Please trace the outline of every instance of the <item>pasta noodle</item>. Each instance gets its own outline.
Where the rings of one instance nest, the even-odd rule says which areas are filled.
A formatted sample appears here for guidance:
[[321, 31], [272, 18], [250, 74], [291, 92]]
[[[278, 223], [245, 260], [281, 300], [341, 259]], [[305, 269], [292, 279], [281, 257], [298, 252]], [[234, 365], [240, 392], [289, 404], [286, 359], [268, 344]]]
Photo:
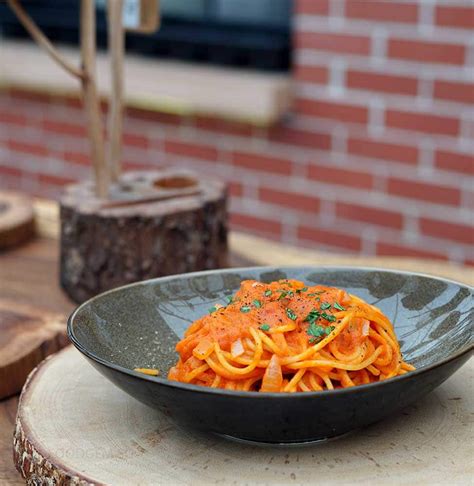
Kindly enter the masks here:
[[252, 280], [243, 281], [239, 290], [226, 306], [216, 304], [209, 313], [192, 324], [176, 347], [180, 359], [167, 375], [170, 380], [232, 390], [271, 392], [307, 392], [349, 387], [383, 380], [403, 374], [415, 368], [402, 360], [399, 344], [390, 321], [379, 309], [341, 289], [319, 285], [310, 287], [299, 281], [286, 279], [267, 284]]

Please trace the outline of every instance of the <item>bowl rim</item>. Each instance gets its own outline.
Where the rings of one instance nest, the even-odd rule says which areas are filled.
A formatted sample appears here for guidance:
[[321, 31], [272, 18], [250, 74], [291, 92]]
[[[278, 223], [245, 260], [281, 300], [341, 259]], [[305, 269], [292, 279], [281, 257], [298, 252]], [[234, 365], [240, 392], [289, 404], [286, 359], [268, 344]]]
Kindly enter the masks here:
[[186, 391], [193, 391], [212, 395], [249, 398], [274, 398], [287, 399], [296, 397], [314, 398], [325, 396], [338, 396], [356, 392], [370, 390], [381, 386], [399, 382], [418, 376], [464, 356], [474, 350], [474, 341], [442, 360], [414, 370], [408, 373], [376, 382], [338, 389], [297, 393], [242, 391], [214, 388], [173, 381], [160, 376], [152, 376], [144, 374], [111, 362], [99, 356], [85, 347], [74, 334], [74, 320], [81, 310], [95, 300], [107, 295], [129, 288], [148, 285], [157, 281], [164, 282], [171, 280], [231, 272], [290, 270], [295, 269], [305, 269], [377, 271], [432, 279], [466, 288], [473, 294], [474, 286], [446, 278], [424, 273], [378, 267], [345, 265], [293, 265], [291, 266], [266, 266], [234, 267], [177, 274], [134, 282], [98, 294], [77, 306], [67, 319], [67, 334], [69, 339], [80, 352], [88, 358], [108, 368], [142, 380], [146, 382], [156, 383], [161, 385]]

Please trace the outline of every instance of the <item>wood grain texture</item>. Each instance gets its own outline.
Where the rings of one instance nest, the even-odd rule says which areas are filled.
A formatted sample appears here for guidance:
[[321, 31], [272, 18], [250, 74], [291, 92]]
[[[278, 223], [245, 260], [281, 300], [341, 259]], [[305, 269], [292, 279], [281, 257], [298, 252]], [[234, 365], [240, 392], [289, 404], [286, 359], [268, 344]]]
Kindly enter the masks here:
[[166, 416], [139, 403], [115, 387], [90, 366], [76, 349], [68, 348], [45, 361], [32, 375], [21, 396], [15, 433], [15, 462], [25, 478], [43, 482], [54, 477], [58, 484], [173, 485], [251, 484], [255, 485], [290, 484], [301, 485], [314, 484], [315, 474], [327, 484], [361, 484], [398, 485], [403, 477], [403, 484], [440, 484], [448, 477], [451, 484], [468, 484], [474, 473], [472, 459], [474, 452], [472, 437], [474, 398], [465, 385], [474, 378], [474, 362], [470, 362], [432, 394], [389, 419], [338, 440], [311, 447], [287, 448], [264, 448], [234, 443], [217, 437], [178, 428]]
[[56, 352], [68, 344], [66, 332], [66, 315], [53, 313], [40, 308], [0, 298], [0, 400], [20, 392], [23, 385], [28, 375], [45, 357]]
[[6, 191], [0, 191], [0, 250], [11, 248], [21, 244], [33, 237], [35, 232], [34, 215], [32, 201], [26, 196], [12, 192]]

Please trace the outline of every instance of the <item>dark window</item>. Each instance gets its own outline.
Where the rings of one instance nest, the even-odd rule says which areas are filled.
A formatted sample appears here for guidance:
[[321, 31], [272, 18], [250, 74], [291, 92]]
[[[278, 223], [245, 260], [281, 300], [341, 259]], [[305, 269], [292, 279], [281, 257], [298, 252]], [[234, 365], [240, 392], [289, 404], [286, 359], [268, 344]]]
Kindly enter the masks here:
[[[290, 59], [290, 26], [291, 0], [161, 0], [162, 24], [158, 32], [151, 34], [127, 34], [127, 51], [155, 57], [169, 58], [274, 71], [284, 71], [289, 69]], [[79, 0], [36, 0], [23, 2], [24, 7], [51, 39], [59, 43], [77, 44], [78, 34]], [[0, 28], [4, 37], [27, 37], [26, 33], [4, 2], [0, 2]], [[99, 46], [106, 46], [105, 0], [97, 2], [98, 15], [97, 20]]]

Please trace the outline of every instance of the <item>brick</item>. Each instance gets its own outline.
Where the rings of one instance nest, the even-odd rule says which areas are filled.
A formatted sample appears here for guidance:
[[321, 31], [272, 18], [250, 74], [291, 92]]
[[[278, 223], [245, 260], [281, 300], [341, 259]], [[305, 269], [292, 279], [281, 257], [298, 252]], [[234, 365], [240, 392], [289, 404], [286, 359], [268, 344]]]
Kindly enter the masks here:
[[328, 15], [329, 11], [329, 0], [296, 0], [294, 3], [294, 9], [297, 14], [327, 15]]
[[307, 82], [317, 84], [327, 84], [329, 77], [328, 68], [324, 66], [316, 66], [300, 65], [296, 65], [293, 71], [293, 77], [296, 81]]
[[20, 100], [36, 102], [49, 104], [52, 98], [49, 93], [45, 93], [38, 91], [19, 88], [9, 88], [7, 92], [10, 97], [16, 99]]
[[459, 134], [460, 123], [458, 119], [452, 117], [436, 115], [428, 113], [418, 113], [394, 110], [386, 110], [385, 119], [385, 124], [389, 127], [432, 134], [436, 134], [456, 136]]
[[212, 161], [216, 161], [218, 157], [218, 152], [216, 148], [212, 146], [208, 145], [200, 144], [192, 142], [184, 142], [173, 140], [166, 139], [164, 143], [165, 152], [188, 157], [195, 158]]
[[448, 27], [472, 29], [474, 28], [474, 8], [466, 6], [467, 7], [457, 6], [440, 5], [436, 7], [435, 14], [435, 23], [440, 26]]
[[350, 137], [347, 143], [347, 150], [350, 154], [378, 159], [395, 161], [416, 166], [418, 159], [418, 150], [416, 147], [400, 144], [376, 141], [371, 139]]
[[274, 236], [280, 236], [282, 228], [280, 222], [276, 221], [269, 220], [258, 217], [237, 213], [232, 213], [230, 216], [230, 223], [232, 227], [244, 230], [253, 232], [270, 234]]
[[431, 63], [440, 63], [458, 65], [463, 65], [465, 60], [465, 47], [457, 44], [452, 44], [432, 42], [391, 38], [388, 43], [388, 57], [392, 58]]
[[60, 121], [50, 120], [44, 120], [42, 127], [47, 131], [55, 133], [73, 136], [80, 137], [86, 137], [87, 133], [86, 126], [84, 125], [68, 122], [64, 120]]
[[23, 175], [25, 173], [17, 167], [5, 166], [0, 165], [0, 174], [7, 176], [19, 177]]
[[327, 102], [320, 100], [313, 100], [298, 98], [294, 104], [295, 110], [299, 113], [311, 116], [352, 123], [359, 123], [366, 124], [368, 121], [368, 110], [366, 107], [341, 103]]
[[243, 195], [243, 185], [238, 182], [232, 181], [227, 184], [228, 188], [229, 194], [234, 197], [242, 197]]
[[332, 144], [331, 136], [329, 134], [291, 128], [280, 125], [269, 128], [269, 139], [272, 141], [282, 143], [314, 149], [324, 150], [328, 150], [331, 148]]
[[77, 152], [65, 151], [62, 157], [63, 157], [65, 161], [75, 163], [73, 164], [86, 165], [91, 165], [91, 161], [90, 156], [91, 155]]
[[275, 173], [285, 175], [290, 175], [292, 171], [292, 162], [288, 159], [241, 151], [232, 152], [233, 165], [244, 168], [269, 173]]
[[28, 121], [27, 117], [24, 115], [7, 111], [0, 111], [0, 123], [12, 124], [24, 126], [27, 125]]
[[442, 205], [448, 205], [459, 206], [461, 198], [460, 195], [460, 190], [456, 188], [432, 184], [425, 182], [419, 182], [392, 177], [388, 179], [388, 192], [395, 195], [412, 199], [421, 200], [436, 203]]
[[346, 83], [348, 88], [360, 89], [372, 91], [377, 91], [385, 93], [391, 93], [409, 95], [416, 95], [418, 88], [418, 82], [416, 78], [406, 76], [392, 75], [352, 69], [348, 69], [346, 76]]
[[316, 165], [314, 162], [308, 166], [308, 177], [313, 180], [320, 182], [346, 186], [355, 188], [368, 189], [373, 188], [373, 176], [369, 173], [340, 168], [334, 166], [330, 167]]
[[171, 125], [178, 125], [182, 123], [182, 117], [175, 114], [165, 113], [139, 108], [131, 107], [127, 107], [125, 111], [126, 116], [135, 119], [143, 120], [162, 124]]
[[44, 156], [48, 155], [48, 149], [43, 145], [35, 143], [26, 142], [15, 140], [8, 140], [8, 147], [12, 150], [29, 154], [37, 156]]
[[470, 175], [474, 175], [474, 155], [466, 153], [458, 153], [445, 150], [437, 150], [435, 153], [435, 166], [441, 169], [446, 170], [464, 173]]
[[418, 258], [431, 258], [444, 260], [448, 259], [447, 255], [442, 253], [419, 248], [415, 248], [407, 246], [392, 243], [378, 242], [376, 245], [376, 254], [382, 256], [400, 256]]
[[271, 189], [266, 187], [259, 188], [259, 199], [264, 202], [278, 205], [283, 207], [315, 213], [319, 212], [320, 204], [320, 199], [314, 196], [306, 195]]
[[229, 120], [225, 120], [213, 117], [197, 116], [192, 119], [193, 125], [199, 129], [238, 136], [251, 136], [254, 131], [254, 127], [249, 124]]
[[403, 215], [397, 212], [376, 208], [341, 202], [336, 202], [336, 216], [339, 218], [352, 221], [358, 221], [379, 226], [397, 229], [401, 229], [403, 225]]
[[353, 35], [326, 33], [307, 32], [303, 31], [297, 31], [294, 37], [294, 45], [298, 48], [304, 48], [341, 53], [367, 55], [370, 53], [371, 42], [369, 37], [361, 35]]
[[446, 240], [450, 240], [469, 245], [474, 245], [474, 228], [472, 224], [470, 225], [454, 223], [444, 220], [437, 220], [429, 218], [420, 218], [419, 222], [419, 226], [422, 234]]
[[359, 237], [331, 230], [320, 228], [316, 228], [305, 226], [299, 226], [297, 232], [299, 239], [324, 244], [322, 245], [331, 246], [356, 251], [361, 251], [361, 241]]
[[474, 104], [474, 83], [466, 83], [446, 81], [437, 80], [434, 84], [434, 97], [440, 99], [457, 102]]
[[40, 183], [44, 183], [61, 186], [64, 185], [76, 182], [76, 180], [72, 178], [65, 176], [60, 176], [52, 174], [40, 173], [38, 176], [38, 180]]
[[126, 145], [142, 148], [148, 148], [150, 144], [149, 139], [145, 136], [136, 134], [128, 133], [124, 133], [123, 136], [123, 144]]
[[346, 0], [345, 9], [345, 14], [348, 18], [367, 20], [373, 20], [381, 22], [391, 22], [414, 23], [418, 22], [418, 5], [411, 3], [403, 3], [390, 0], [389, 2], [385, 1], [361, 0]]

